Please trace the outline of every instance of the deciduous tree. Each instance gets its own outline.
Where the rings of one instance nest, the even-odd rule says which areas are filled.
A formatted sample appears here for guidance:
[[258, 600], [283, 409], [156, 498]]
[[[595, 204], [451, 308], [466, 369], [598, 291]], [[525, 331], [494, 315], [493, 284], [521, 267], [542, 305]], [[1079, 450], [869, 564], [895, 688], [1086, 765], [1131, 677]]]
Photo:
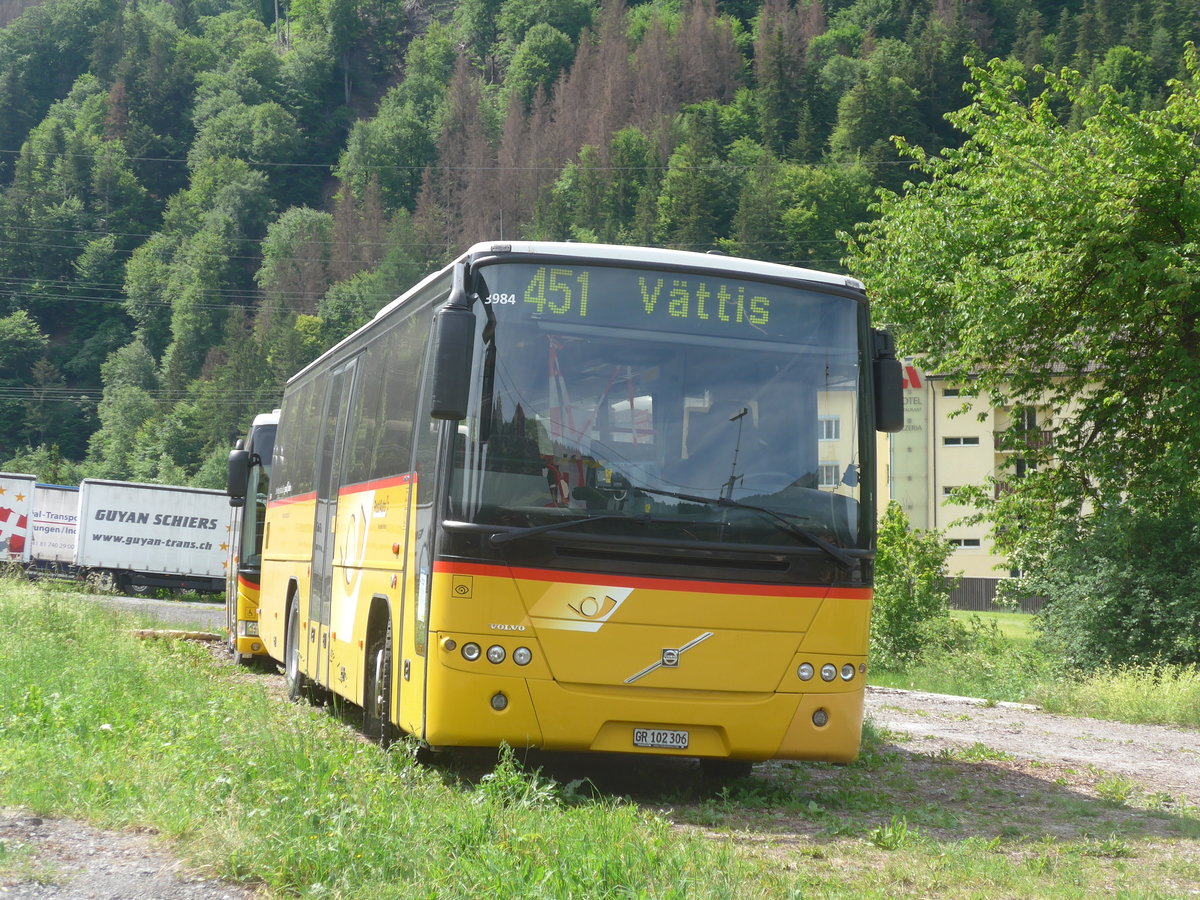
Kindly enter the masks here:
[[[963, 146], [934, 158], [905, 145], [926, 180], [901, 195], [887, 195], [852, 245], [848, 264], [874, 290], [876, 319], [893, 327], [905, 352], [926, 354], [926, 366], [987, 391], [996, 405], [1025, 405], [1040, 410], [1039, 428], [1009, 432], [1006, 442], [1026, 464], [1024, 479], [1006, 478], [1009, 489], [993, 501], [990, 491], [976, 493], [975, 500], [988, 506], [1002, 549], [1042, 541], [1061, 524], [1105, 507], [1157, 508], [1182, 496], [1197, 496], [1196, 460], [1200, 452], [1200, 257], [1195, 237], [1200, 231], [1200, 60], [1193, 46], [1186, 53], [1189, 78], [1176, 84], [1164, 109], [1133, 111], [1112, 88], [1093, 89], [1079, 75], [1045, 75], [1048, 87], [1031, 98], [1020, 65], [997, 61], [973, 71], [972, 104], [951, 118], [967, 137]], [[1096, 110], [1078, 129], [1065, 124], [1054, 112], [1061, 102]]]

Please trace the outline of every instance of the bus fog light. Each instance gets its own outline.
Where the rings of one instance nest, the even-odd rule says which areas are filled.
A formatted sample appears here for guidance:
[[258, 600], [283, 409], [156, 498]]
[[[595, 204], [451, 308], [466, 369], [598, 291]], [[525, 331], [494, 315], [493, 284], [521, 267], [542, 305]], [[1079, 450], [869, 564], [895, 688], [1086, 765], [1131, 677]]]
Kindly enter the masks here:
[[461, 651], [463, 658], [470, 662], [478, 660], [481, 655], [481, 649], [478, 644], [472, 642], [464, 644]]
[[513, 660], [517, 665], [522, 666], [528, 665], [531, 661], [532, 657], [531, 651], [527, 648], [523, 647], [518, 647], [513, 653]]
[[853, 679], [855, 675], [855, 667], [851, 664], [847, 663], [841, 667], [841, 678], [845, 681], [849, 681]]
[[443, 642], [443, 648], [447, 651], [452, 651], [456, 649], [457, 645], [456, 641], [450, 638], [446, 638]]
[[490, 700], [491, 707], [497, 712], [505, 710], [507, 707], [509, 702], [507, 696], [502, 692], [497, 692]]
[[491, 663], [496, 664], [503, 662], [506, 657], [506, 651], [499, 645], [493, 645], [487, 649], [487, 658]]
[[822, 680], [829, 682], [833, 681], [837, 676], [837, 669], [832, 663], [826, 663], [821, 668], [820, 672]]
[[798, 677], [803, 681], [808, 681], [813, 678], [815, 671], [813, 665], [807, 662], [799, 665], [797, 672]]
[[815, 711], [812, 716], [812, 721], [815, 727], [824, 727], [828, 724], [829, 718], [829, 713], [824, 709], [822, 708]]

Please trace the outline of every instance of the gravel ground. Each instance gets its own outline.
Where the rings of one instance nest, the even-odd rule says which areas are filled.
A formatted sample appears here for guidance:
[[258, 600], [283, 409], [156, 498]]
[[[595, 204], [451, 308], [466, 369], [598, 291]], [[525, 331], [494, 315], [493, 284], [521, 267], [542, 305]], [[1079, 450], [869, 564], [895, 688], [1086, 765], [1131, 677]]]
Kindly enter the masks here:
[[867, 712], [876, 726], [911, 736], [906, 748], [924, 753], [936, 753], [944, 748], [969, 747], [978, 744], [1013, 755], [1018, 759], [1053, 765], [1096, 769], [1131, 779], [1149, 794], [1160, 792], [1187, 799], [1193, 805], [1200, 804], [1200, 731], [1159, 726], [1137, 725], [1049, 714], [1029, 706], [1005, 703], [990, 708], [982, 700], [880, 688], [868, 688]]
[[15, 859], [8, 876], [0, 875], [0, 898], [7, 900], [165, 900], [244, 900], [257, 896], [253, 891], [188, 871], [146, 831], [127, 832], [103, 831], [75, 821], [44, 819], [13, 810], [0, 810], [0, 842]]

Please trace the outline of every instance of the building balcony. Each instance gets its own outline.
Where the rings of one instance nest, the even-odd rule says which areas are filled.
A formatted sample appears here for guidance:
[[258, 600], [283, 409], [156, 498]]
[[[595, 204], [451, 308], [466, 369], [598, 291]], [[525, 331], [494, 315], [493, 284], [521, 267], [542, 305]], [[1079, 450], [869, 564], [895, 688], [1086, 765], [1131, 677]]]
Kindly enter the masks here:
[[[1034, 429], [1017, 432], [1016, 440], [1021, 442], [1023, 448], [1040, 448], [1049, 444], [1052, 439], [1052, 432], [1048, 430], [1041, 430]], [[994, 431], [994, 448], [997, 453], [1013, 453], [1021, 451], [1013, 447], [1004, 445], [1011, 439], [1007, 437], [1012, 430]]]

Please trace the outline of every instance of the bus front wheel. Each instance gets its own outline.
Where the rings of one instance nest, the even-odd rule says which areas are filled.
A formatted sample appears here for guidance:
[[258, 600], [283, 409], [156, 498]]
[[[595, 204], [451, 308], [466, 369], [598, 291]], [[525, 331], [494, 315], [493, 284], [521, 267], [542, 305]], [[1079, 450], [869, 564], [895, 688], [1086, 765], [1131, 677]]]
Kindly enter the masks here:
[[364, 687], [364, 708], [363, 728], [367, 737], [376, 740], [385, 748], [391, 743], [391, 728], [389, 717], [391, 704], [392, 656], [391, 625], [389, 621], [382, 636], [372, 643], [366, 662], [366, 683]]
[[312, 699], [307, 683], [307, 679], [299, 670], [299, 646], [300, 636], [298, 603], [293, 603], [290, 608], [288, 616], [286, 635], [284, 669], [287, 698], [294, 702], [303, 699]]

